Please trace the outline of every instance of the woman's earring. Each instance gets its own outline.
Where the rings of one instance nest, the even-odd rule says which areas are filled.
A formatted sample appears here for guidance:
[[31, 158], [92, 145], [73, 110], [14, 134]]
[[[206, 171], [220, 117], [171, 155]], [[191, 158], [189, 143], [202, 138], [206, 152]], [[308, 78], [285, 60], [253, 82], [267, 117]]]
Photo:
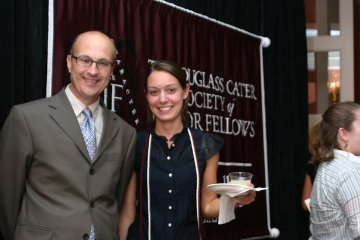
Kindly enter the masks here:
[[348, 143], [346, 141], [345, 144], [344, 148], [346, 149], [348, 145]]
[[155, 121], [155, 117], [153, 113], [152, 116], [153, 121]]

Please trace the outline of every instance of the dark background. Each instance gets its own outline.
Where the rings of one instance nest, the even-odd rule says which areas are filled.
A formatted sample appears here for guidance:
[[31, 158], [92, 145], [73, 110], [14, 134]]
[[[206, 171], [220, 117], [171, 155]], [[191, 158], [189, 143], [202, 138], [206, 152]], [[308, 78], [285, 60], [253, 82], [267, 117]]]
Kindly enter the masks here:
[[[268, 147], [268, 162], [270, 189], [271, 226], [280, 229], [280, 239], [308, 239], [308, 216], [301, 208], [301, 197], [302, 189], [308, 157], [307, 145], [308, 115], [307, 88], [307, 54], [305, 30], [305, 9], [304, 2], [300, 0], [224, 0], [168, 0], [173, 3], [255, 34], [271, 38], [271, 45], [263, 51], [267, 137]], [[12, 1], [0, 0], [0, 54], [1, 58], [0, 71], [2, 83], [0, 90], [0, 100], [2, 104], [0, 115], [0, 127], [2, 126], [12, 106], [18, 104], [45, 97], [46, 92], [48, 15], [48, 0], [20, 0]]]

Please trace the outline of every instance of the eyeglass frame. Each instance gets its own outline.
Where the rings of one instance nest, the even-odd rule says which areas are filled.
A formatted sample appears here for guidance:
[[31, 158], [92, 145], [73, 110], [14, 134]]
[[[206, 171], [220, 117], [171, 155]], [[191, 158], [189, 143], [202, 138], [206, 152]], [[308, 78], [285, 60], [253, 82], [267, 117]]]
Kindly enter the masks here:
[[91, 59], [89, 57], [89, 59], [91, 62], [89, 66], [86, 66], [80, 65], [77, 63], [77, 59], [82, 57], [80, 56], [77, 57], [72, 54], [70, 54], [71, 57], [75, 59], [76, 64], [79, 66], [85, 67], [89, 67], [95, 62], [95, 64], [98, 69], [105, 70], [109, 70], [117, 63], [113, 62], [109, 62], [111, 61], [108, 62], [112, 65], [111, 66], [109, 69], [105, 68], [99, 68], [98, 65], [99, 60], [95, 61]]

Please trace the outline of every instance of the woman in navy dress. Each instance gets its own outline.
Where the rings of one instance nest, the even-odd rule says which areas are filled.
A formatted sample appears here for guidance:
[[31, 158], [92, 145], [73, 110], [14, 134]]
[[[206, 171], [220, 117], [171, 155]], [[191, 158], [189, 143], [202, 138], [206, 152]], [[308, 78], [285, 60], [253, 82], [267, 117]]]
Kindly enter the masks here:
[[[120, 211], [119, 223], [120, 239], [136, 240], [141, 239], [182, 239], [186, 240], [197, 239], [206, 239], [202, 222], [203, 218], [209, 219], [219, 217], [220, 200], [215, 193], [208, 189], [207, 185], [217, 182], [217, 169], [219, 158], [219, 151], [225, 142], [221, 137], [189, 127], [186, 123], [189, 90], [190, 86], [186, 81], [186, 76], [183, 70], [175, 62], [161, 60], [153, 63], [147, 71], [144, 84], [147, 101], [147, 110], [149, 127], [137, 135], [137, 148], [134, 173], [129, 184], [124, 202]], [[238, 203], [233, 207], [250, 204], [254, 200], [256, 195], [254, 191], [249, 191], [250, 194], [236, 197]]]

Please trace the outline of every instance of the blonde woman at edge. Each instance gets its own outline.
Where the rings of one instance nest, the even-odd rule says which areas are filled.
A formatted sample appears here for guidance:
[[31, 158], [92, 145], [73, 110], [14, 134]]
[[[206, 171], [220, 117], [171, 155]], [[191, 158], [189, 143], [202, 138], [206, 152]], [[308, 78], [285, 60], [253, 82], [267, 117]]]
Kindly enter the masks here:
[[[217, 169], [219, 158], [219, 151], [223, 145], [224, 141], [221, 137], [189, 127], [186, 122], [189, 90], [190, 86], [186, 81], [186, 75], [179, 65], [171, 61], [159, 60], [150, 65], [145, 76], [144, 89], [146, 96], [149, 127], [138, 134], [135, 164], [135, 171], [131, 179], [123, 205], [120, 211], [119, 226], [121, 240], [126, 239], [130, 240], [147, 239], [157, 240], [170, 239], [206, 239], [202, 222], [204, 218], [216, 218], [219, 214], [220, 201], [215, 193], [208, 189], [207, 185], [217, 182]], [[254, 191], [250, 191], [248, 195], [236, 197], [237, 203], [234, 207], [249, 204], [254, 201], [256, 195]]]
[[309, 147], [313, 163], [319, 163], [319, 165], [311, 193], [310, 204], [310, 217], [311, 223], [310, 228], [312, 235], [310, 240], [355, 240], [360, 240], [360, 157], [356, 157], [360, 155], [360, 105], [352, 102], [341, 102], [333, 105], [327, 109], [320, 119], [316, 121], [311, 127], [309, 133], [310, 143]]

